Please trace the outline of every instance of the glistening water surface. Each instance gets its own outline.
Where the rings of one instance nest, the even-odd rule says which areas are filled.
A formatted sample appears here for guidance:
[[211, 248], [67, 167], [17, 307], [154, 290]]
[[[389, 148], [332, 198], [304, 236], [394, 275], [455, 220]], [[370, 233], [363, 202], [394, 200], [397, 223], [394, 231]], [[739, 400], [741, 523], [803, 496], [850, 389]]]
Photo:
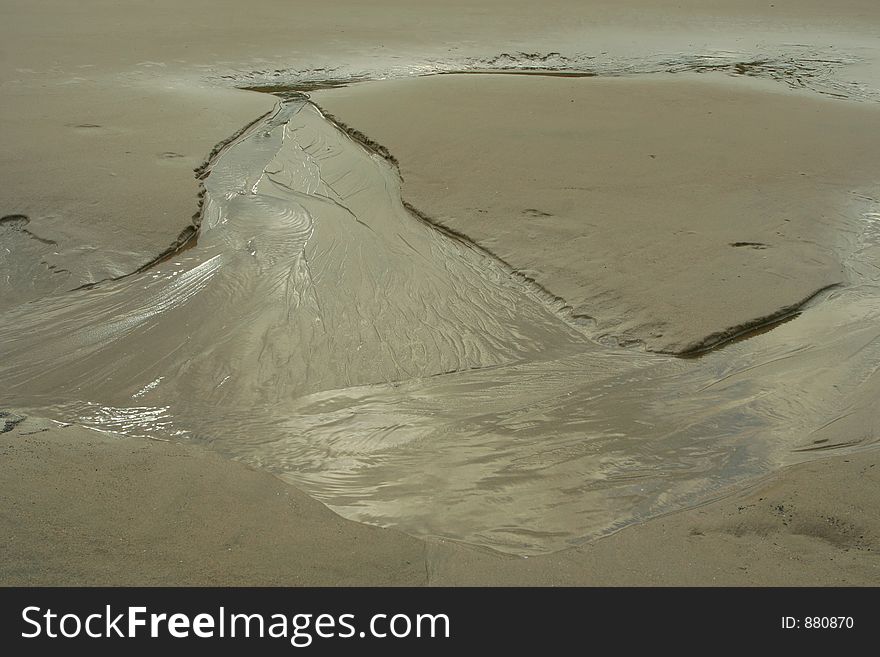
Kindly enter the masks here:
[[442, 536], [521, 554], [552, 551], [711, 495], [723, 487], [819, 453], [812, 448], [860, 449], [876, 440], [872, 435], [848, 437], [844, 445], [819, 437], [823, 430], [877, 393], [880, 361], [880, 274], [877, 239], [880, 216], [864, 198], [864, 229], [846, 257], [852, 284], [820, 295], [795, 321], [692, 360], [603, 345], [593, 340], [592, 326], [491, 255], [414, 217], [401, 203], [399, 174], [387, 161], [349, 138], [306, 99], [291, 99], [225, 149], [209, 168], [201, 233], [197, 245], [141, 273], [89, 289], [48, 296], [13, 307], [0, 316], [0, 376], [5, 404], [110, 432], [198, 443], [281, 475], [348, 518], [397, 527], [413, 534]]

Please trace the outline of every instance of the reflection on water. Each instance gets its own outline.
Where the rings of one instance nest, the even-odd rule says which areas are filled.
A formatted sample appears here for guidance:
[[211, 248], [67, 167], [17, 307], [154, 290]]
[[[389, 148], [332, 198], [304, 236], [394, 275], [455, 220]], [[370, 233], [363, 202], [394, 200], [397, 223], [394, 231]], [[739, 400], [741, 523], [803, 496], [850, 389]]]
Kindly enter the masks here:
[[825, 293], [794, 321], [692, 360], [599, 345], [565, 308], [481, 250], [418, 221], [401, 205], [398, 174], [385, 160], [354, 143], [304, 100], [293, 100], [245, 134], [219, 157], [207, 177], [204, 219], [198, 245], [140, 274], [96, 287], [18, 305], [0, 317], [0, 371], [5, 403], [112, 432], [195, 442], [277, 473], [348, 517], [424, 535], [439, 535], [524, 554], [554, 550], [709, 496], [722, 487], [833, 448], [862, 448], [876, 440], [872, 432], [828, 438], [822, 431], [839, 419], [868, 413], [880, 390], [880, 303], [876, 213], [869, 212], [848, 263], [854, 284]]

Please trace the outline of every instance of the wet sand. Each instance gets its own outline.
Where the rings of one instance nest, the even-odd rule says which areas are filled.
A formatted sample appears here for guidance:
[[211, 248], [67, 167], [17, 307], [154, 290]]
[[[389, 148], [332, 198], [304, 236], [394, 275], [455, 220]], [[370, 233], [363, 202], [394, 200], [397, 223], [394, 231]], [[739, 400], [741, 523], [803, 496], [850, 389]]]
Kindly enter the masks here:
[[[5, 583], [698, 583], [875, 583], [872, 446], [876, 441], [876, 247], [858, 221], [871, 225], [876, 149], [863, 135], [876, 134], [874, 4], [855, 1], [831, 8], [816, 2], [683, 6], [679, 15], [633, 3], [550, 3], [539, 22], [525, 3], [508, 4], [503, 40], [494, 21], [473, 21], [492, 7], [441, 7], [397, 12], [393, 30], [379, 9], [291, 14], [268, 2], [244, 15], [235, 2], [175, 8], [173, 27], [161, 12], [71, 16], [64, 3], [5, 8], [3, 147], [3, 270], [4, 406], [136, 437], [107, 439], [76, 426], [61, 430], [29, 419], [7, 432]], [[392, 167], [366, 150], [366, 159], [316, 114], [307, 125], [266, 124], [287, 146], [205, 179], [205, 197], [192, 174], [213, 148], [274, 107], [273, 97], [233, 89], [474, 69], [576, 66], [607, 75], [654, 73], [652, 79], [447, 77], [364, 85], [315, 95], [342, 120], [389, 148], [404, 173], [403, 196], [428, 216], [426, 225], [402, 210]], [[798, 306], [816, 290], [838, 282], [784, 327], [689, 363], [631, 347], [634, 338], [656, 351], [688, 352]], [[516, 147], [538, 156], [535, 144], [509, 140], [527, 125], [542, 136], [542, 175], [587, 172], [600, 188], [560, 194], [547, 182], [538, 200], [523, 191], [531, 175]], [[147, 272], [64, 296], [72, 288], [133, 272], [174, 244], [188, 227], [213, 216], [224, 221], [203, 230], [197, 247]], [[576, 207], [585, 191], [604, 214], [589, 248], [574, 247], [585, 234]], [[514, 552], [540, 554], [597, 534], [604, 539], [525, 560], [436, 538], [450, 536]], [[381, 201], [347, 182], [319, 180], [328, 169], [365, 176], [390, 192]], [[403, 528], [425, 539], [345, 521], [294, 489], [290, 481], [349, 517]], [[731, 207], [778, 213], [780, 226], [745, 222]], [[590, 134], [563, 101], [587, 107], [602, 135]], [[478, 289], [487, 270], [498, 294], [450, 294], [461, 283]], [[643, 232], [653, 196], [662, 200], [662, 222]], [[711, 80], [660, 79], [664, 71], [710, 72]], [[426, 229], [437, 219], [468, 235], [465, 240]], [[614, 215], [632, 217], [632, 226], [602, 232]], [[317, 260], [324, 285], [302, 285]], [[304, 319], [329, 312], [331, 333]], [[431, 186], [432, 179], [454, 181], [456, 196]], [[638, 122], [640, 107], [653, 107], [659, 122]], [[289, 483], [220, 457], [217, 453], [280, 475]], [[777, 475], [745, 494], [736, 490], [773, 472]], [[683, 257], [700, 261], [699, 276], [681, 266]], [[347, 250], [360, 239], [369, 245], [353, 260]], [[389, 126], [382, 111], [411, 113]], [[522, 234], [543, 251], [516, 249]], [[405, 334], [436, 328], [437, 341]], [[289, 530], [277, 533], [273, 519], [288, 515]], [[607, 92], [599, 98], [584, 91], [593, 82]], [[93, 495], [96, 484], [122, 504]], [[520, 215], [523, 230], [498, 219]], [[334, 220], [326, 199], [345, 207]], [[573, 140], [598, 149], [565, 149]], [[254, 187], [233, 187], [254, 173]], [[145, 436], [187, 444], [145, 443]], [[318, 157], [325, 142], [336, 159]], [[120, 554], [106, 536], [130, 547]]]
[[4, 585], [549, 585], [875, 585], [880, 577], [880, 520], [874, 500], [880, 470], [876, 453], [831, 458], [799, 467], [724, 500], [653, 520], [577, 549], [524, 559], [442, 541], [425, 542], [398, 532], [343, 520], [320, 504], [271, 475], [219, 457], [201, 448], [106, 436], [74, 426], [65, 428], [30, 418], [0, 436], [5, 467], [17, 475], [3, 478], [0, 488], [3, 557], [0, 575]]
[[[124, 90], [90, 80], [70, 84], [39, 85], [39, 91], [6, 81], [2, 109], [2, 177], [9, 182], [1, 214], [27, 216], [30, 235], [0, 227], [4, 244], [17, 252], [28, 250], [34, 267], [26, 272], [9, 264], [6, 256], [0, 263], [0, 275], [13, 283], [0, 290], [0, 304], [5, 307], [43, 296], [118, 277], [144, 266], [181, 239], [199, 218], [199, 186], [192, 169], [201, 166], [213, 147], [273, 107], [266, 97], [227, 89], [170, 91], [162, 88], [138, 86]], [[178, 133], [167, 130], [172, 125], [184, 126]], [[203, 119], [193, 122], [194, 113]]]
[[452, 75], [368, 84], [310, 94], [327, 112], [386, 147], [399, 161], [404, 199], [440, 223], [468, 236], [569, 304], [575, 314], [594, 317], [603, 336], [625, 343], [641, 341], [652, 351], [683, 353], [704, 350], [749, 328], [786, 315], [820, 290], [847, 281], [841, 262], [848, 232], [858, 231], [853, 195], [873, 194], [880, 158], [874, 134], [880, 133], [880, 112], [873, 106], [824, 99], [814, 94], [788, 92], [778, 84], [690, 75], [615, 79], [484, 75]]
[[[91, 289], [37, 299], [9, 310], [0, 321], [0, 341], [11, 354], [0, 367], [10, 403], [53, 418], [125, 435], [211, 445], [218, 452], [277, 473], [349, 518], [400, 529], [417, 536], [446, 538], [517, 554], [549, 553], [711, 497], [736, 482], [744, 483], [793, 462], [820, 456], [827, 448], [857, 450], [873, 444], [871, 400], [878, 386], [875, 355], [880, 307], [872, 265], [876, 244], [871, 238], [839, 260], [854, 284], [826, 294], [795, 321], [699, 359], [684, 360], [608, 344], [602, 327], [471, 241], [410, 212], [402, 201], [398, 168], [348, 136], [303, 97], [293, 97], [224, 147], [203, 173], [204, 205], [197, 245], [149, 269]], [[857, 435], [819, 437], [823, 427], [859, 420], [865, 429]]]

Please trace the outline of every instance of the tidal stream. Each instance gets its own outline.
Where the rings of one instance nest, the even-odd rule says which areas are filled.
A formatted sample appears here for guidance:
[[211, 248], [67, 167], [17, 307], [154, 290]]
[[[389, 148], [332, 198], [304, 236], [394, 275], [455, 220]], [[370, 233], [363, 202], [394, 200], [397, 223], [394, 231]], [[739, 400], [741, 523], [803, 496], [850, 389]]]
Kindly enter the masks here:
[[864, 198], [845, 260], [849, 284], [820, 294], [793, 321], [690, 360], [598, 343], [591, 324], [481, 249], [414, 216], [402, 203], [398, 171], [387, 160], [350, 138], [305, 98], [291, 98], [227, 146], [210, 164], [198, 244], [136, 275], [14, 306], [0, 315], [0, 370], [4, 405], [107, 432], [195, 443], [278, 474], [348, 518], [526, 555], [558, 550], [652, 516], [709, 498], [730, 486], [832, 450], [857, 450], [877, 441], [873, 434], [841, 436], [827, 431], [838, 420], [870, 407], [880, 390], [880, 214], [876, 201]]

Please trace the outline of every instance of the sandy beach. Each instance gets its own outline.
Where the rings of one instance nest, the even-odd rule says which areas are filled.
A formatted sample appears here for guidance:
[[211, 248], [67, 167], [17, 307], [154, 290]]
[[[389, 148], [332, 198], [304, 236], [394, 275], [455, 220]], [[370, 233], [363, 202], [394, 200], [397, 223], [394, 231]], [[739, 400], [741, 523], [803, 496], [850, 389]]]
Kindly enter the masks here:
[[5, 585], [873, 585], [880, 581], [877, 450], [880, 338], [880, 14], [874, 2], [601, 2], [419, 4], [191, 2], [182, 7], [165, 1], [150, 3], [1, 2], [0, 146], [0, 440], [3, 446], [1, 582]]
[[423, 541], [398, 532], [347, 521], [273, 476], [218, 457], [202, 449], [131, 439], [109, 439], [91, 431], [28, 419], [1, 436], [4, 461], [18, 476], [6, 479], [3, 486], [4, 583], [10, 585], [304, 585], [507, 586], [758, 585], [763, 586], [872, 584], [880, 577], [876, 554], [880, 537], [880, 519], [873, 501], [880, 471], [875, 454], [836, 457], [795, 468], [717, 502], [656, 519], [577, 549], [524, 559], [444, 541]]
[[783, 315], [820, 290], [845, 281], [836, 250], [840, 250], [840, 210], [855, 192], [871, 193], [880, 159], [867, 135], [878, 132], [880, 117], [874, 108], [789, 92], [775, 84], [755, 85], [696, 77], [610, 79], [475, 75], [450, 75], [355, 86], [311, 94], [323, 109], [386, 147], [400, 162], [404, 198], [442, 224], [465, 234], [570, 304], [576, 314], [596, 317], [601, 330], [622, 340], [640, 340], [651, 350], [677, 353], [701, 350], [752, 325]]

